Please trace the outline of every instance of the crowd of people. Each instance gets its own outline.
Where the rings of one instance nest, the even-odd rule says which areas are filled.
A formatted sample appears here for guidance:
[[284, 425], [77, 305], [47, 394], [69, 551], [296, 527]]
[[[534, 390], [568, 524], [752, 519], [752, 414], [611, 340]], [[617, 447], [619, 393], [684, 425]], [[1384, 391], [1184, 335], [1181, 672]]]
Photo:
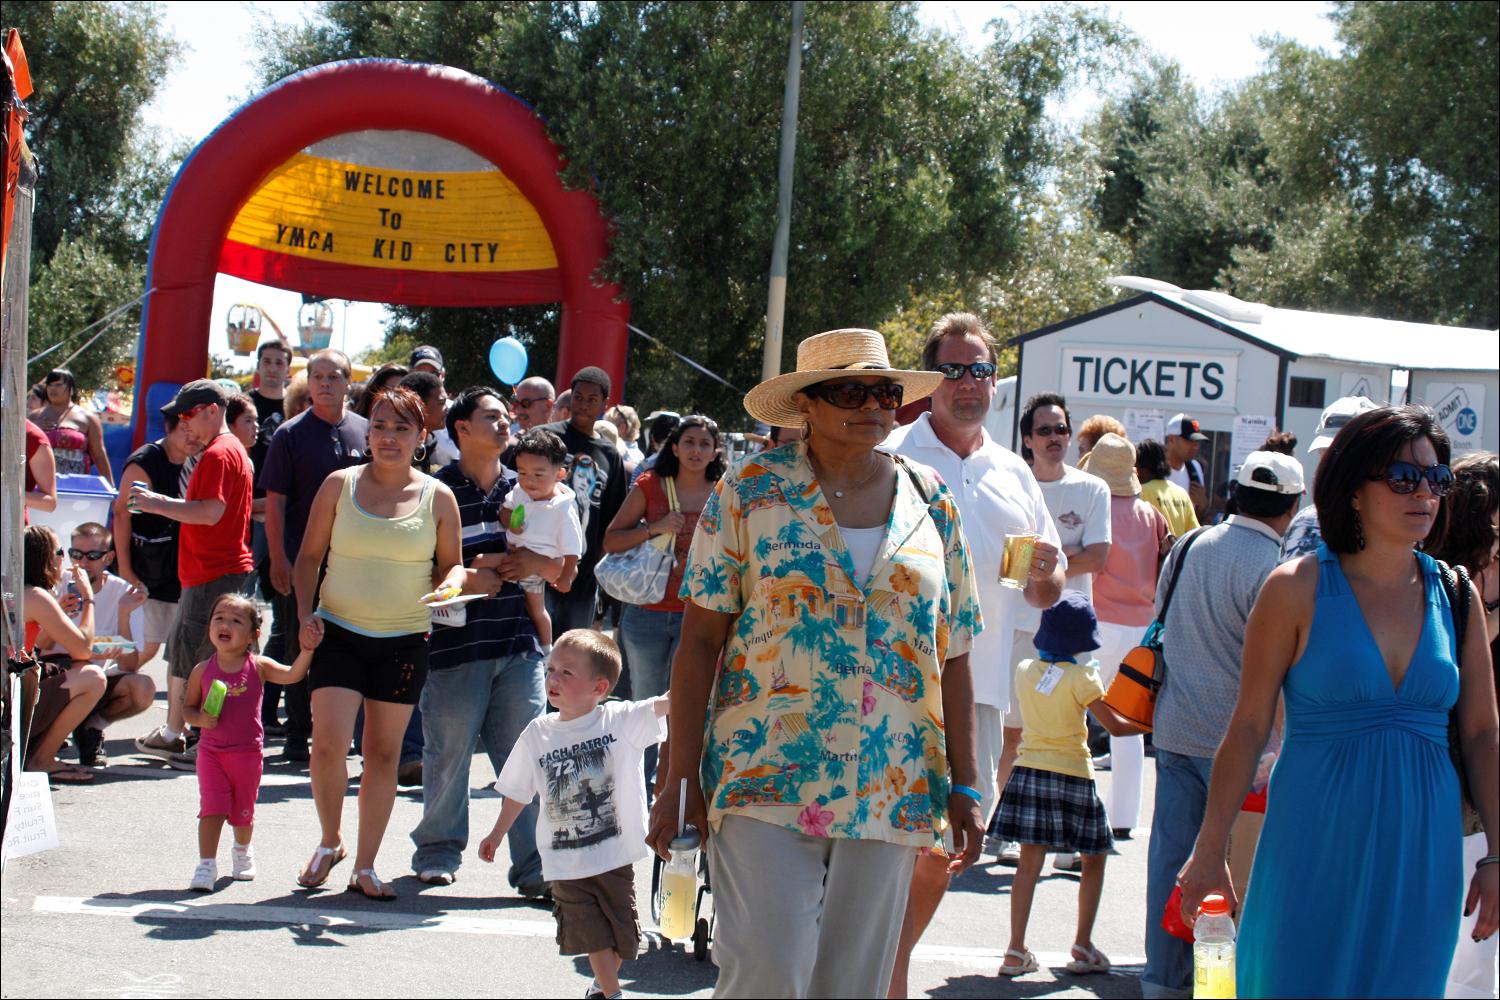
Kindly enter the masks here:
[[[61, 667], [40, 686], [26, 762], [59, 783], [88, 783], [106, 760], [103, 730], [152, 706], [156, 688], [141, 666], [166, 653], [167, 721], [134, 741], [138, 751], [198, 776], [201, 812], [192, 889], [216, 890], [221, 827], [232, 827], [231, 878], [254, 879], [253, 810], [267, 741], [308, 771], [322, 835], [296, 882], [315, 890], [353, 853], [348, 890], [382, 902], [396, 897], [376, 868], [399, 783], [422, 787], [410, 867], [424, 884], [452, 884], [470, 848], [470, 763], [482, 746], [504, 802], [477, 855], [492, 862], [505, 842], [513, 891], [553, 903], [562, 953], [589, 956], [594, 996], [618, 996], [620, 968], [640, 947], [633, 866], [670, 850], [682, 815], [707, 840], [720, 996], [906, 996], [909, 959], [955, 878], [987, 853], [1016, 868], [1003, 978], [1037, 972], [1027, 926], [1043, 865], [1081, 874], [1068, 974], [1111, 970], [1092, 937], [1116, 841], [1148, 834], [1144, 995], [1190, 994], [1192, 946], [1169, 930], [1215, 891], [1239, 908], [1239, 988], [1245, 996], [1495, 995], [1500, 769], [1494, 666], [1500, 473], [1493, 453], [1450, 459], [1448, 439], [1428, 409], [1342, 398], [1324, 412], [1307, 477], [1293, 436], [1276, 433], [1236, 469], [1218, 510], [1197, 452], [1206, 436], [1188, 413], [1167, 420], [1162, 441], [1135, 441], [1108, 415], [1076, 422], [1062, 394], [1033, 395], [1018, 414], [1019, 455], [986, 432], [997, 376], [997, 344], [978, 317], [955, 312], [934, 324], [917, 370], [893, 369], [879, 333], [841, 329], [803, 340], [794, 371], [762, 381], [743, 402], [767, 433], [762, 450], [732, 463], [715, 419], [613, 405], [610, 375], [585, 366], [560, 394], [543, 378], [449, 393], [441, 352], [426, 345], [355, 387], [348, 357], [324, 349], [290, 380], [291, 351], [278, 340], [261, 344], [250, 394], [205, 379], [185, 385], [163, 410], [165, 432], [126, 460], [110, 524], [79, 524], [67, 542], [36, 524], [24, 536], [27, 643]], [[110, 471], [95, 418], [77, 405], [72, 375], [49, 374], [27, 437], [27, 508], [55, 506], [57, 471]], [[1119, 711], [1111, 694], [1122, 661], [1149, 630], [1169, 665], [1150, 725]], [[649, 547], [670, 555], [649, 600], [620, 601], [600, 586]], [[351, 743], [364, 758], [352, 848], [342, 824]], [[1268, 792], [1259, 838], [1237, 826], [1247, 793]], [[1148, 740], [1156, 777], [1149, 831], [1141, 829]], [[897, 410], [920, 401], [925, 411], [898, 427]]]

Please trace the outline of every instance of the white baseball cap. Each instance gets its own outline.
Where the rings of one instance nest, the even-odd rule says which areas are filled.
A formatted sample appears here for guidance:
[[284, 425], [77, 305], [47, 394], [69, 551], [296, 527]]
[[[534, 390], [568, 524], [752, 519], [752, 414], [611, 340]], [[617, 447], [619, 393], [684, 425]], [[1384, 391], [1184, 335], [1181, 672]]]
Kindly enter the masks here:
[[1190, 417], [1185, 413], [1178, 413], [1168, 420], [1164, 429], [1164, 436], [1179, 436], [1191, 440], [1202, 442], [1208, 440], [1207, 436], [1202, 433], [1198, 421]]
[[1356, 416], [1379, 407], [1365, 396], [1347, 396], [1336, 400], [1323, 410], [1315, 437], [1308, 449], [1309, 453], [1315, 454], [1329, 447], [1340, 429]]
[[1264, 451], [1255, 451], [1248, 456], [1238, 472], [1237, 481], [1240, 486], [1291, 495], [1301, 495], [1305, 490], [1304, 473], [1300, 462], [1291, 456], [1276, 452]]

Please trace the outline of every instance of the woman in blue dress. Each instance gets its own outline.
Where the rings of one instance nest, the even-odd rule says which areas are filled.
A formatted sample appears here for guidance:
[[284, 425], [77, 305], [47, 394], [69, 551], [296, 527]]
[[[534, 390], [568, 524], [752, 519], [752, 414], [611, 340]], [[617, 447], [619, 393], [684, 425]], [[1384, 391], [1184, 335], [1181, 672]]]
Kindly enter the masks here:
[[[1319, 468], [1314, 494], [1324, 541], [1317, 553], [1281, 565], [1267, 580], [1248, 622], [1238, 703], [1214, 764], [1207, 811], [1193, 854], [1180, 875], [1185, 919], [1209, 891], [1234, 899], [1226, 859], [1228, 834], [1273, 724], [1279, 695], [1285, 698], [1285, 740], [1270, 783], [1268, 808], [1241, 916], [1237, 962], [1239, 997], [1441, 996], [1457, 933], [1459, 906], [1479, 909], [1476, 939], [1495, 934], [1500, 874], [1495, 858], [1500, 819], [1500, 741], [1482, 604], [1472, 592], [1467, 632], [1460, 638], [1436, 562], [1414, 547], [1446, 530], [1449, 442], [1429, 409], [1409, 406], [1379, 408], [1354, 418], [1341, 430]], [[1488, 849], [1464, 893], [1459, 782], [1448, 752], [1447, 722], [1455, 703], [1471, 795], [1488, 831]]]

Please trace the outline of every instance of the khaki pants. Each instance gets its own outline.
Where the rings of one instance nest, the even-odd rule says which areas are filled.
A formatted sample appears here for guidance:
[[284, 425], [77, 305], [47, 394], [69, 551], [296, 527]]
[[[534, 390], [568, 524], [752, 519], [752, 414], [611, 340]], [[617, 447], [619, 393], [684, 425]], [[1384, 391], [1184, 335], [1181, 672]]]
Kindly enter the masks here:
[[891, 977], [917, 849], [878, 841], [820, 838], [740, 816], [728, 816], [708, 842], [715, 920], [714, 958], [721, 969], [714, 996], [731, 998], [884, 997]]

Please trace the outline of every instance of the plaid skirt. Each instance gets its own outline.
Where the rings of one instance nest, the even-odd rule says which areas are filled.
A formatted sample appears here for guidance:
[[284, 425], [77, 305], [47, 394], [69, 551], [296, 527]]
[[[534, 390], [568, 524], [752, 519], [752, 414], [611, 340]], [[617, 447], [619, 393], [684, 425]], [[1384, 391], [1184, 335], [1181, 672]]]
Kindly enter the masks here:
[[1008, 781], [990, 827], [990, 833], [1004, 840], [1043, 846], [1052, 851], [1103, 854], [1113, 849], [1114, 841], [1105, 810], [1096, 793], [1093, 780], [1034, 768], [1015, 767]]

